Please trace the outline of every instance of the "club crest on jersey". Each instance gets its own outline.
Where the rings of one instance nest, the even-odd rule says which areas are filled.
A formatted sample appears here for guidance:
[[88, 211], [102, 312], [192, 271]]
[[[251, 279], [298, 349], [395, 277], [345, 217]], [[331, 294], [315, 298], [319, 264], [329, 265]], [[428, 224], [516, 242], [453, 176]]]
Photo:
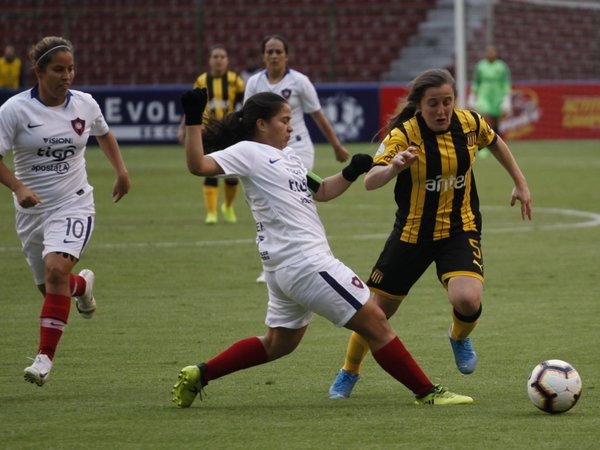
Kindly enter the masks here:
[[287, 101], [290, 97], [292, 92], [291, 93], [291, 89], [286, 89], [288, 88], [281, 90], [281, 96], [285, 98]]
[[351, 283], [356, 287], [361, 289], [364, 288], [364, 284], [363, 283], [358, 276], [354, 276], [352, 279]]
[[85, 129], [85, 120], [79, 118], [75, 118], [77, 119], [71, 120], [72, 129], [73, 128], [76, 133], [80, 136], [82, 135]]
[[467, 145], [470, 147], [475, 145], [476, 143], [477, 136], [475, 132], [469, 132], [466, 137], [467, 141]]

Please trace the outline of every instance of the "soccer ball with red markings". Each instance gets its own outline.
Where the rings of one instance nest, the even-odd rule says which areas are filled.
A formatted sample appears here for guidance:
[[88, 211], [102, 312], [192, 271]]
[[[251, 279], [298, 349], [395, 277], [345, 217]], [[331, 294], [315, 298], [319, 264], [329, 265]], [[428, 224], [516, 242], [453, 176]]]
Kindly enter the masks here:
[[573, 366], [565, 361], [555, 359], [543, 361], [536, 366], [531, 373], [528, 380], [527, 389], [529, 397], [533, 404], [541, 410], [551, 414], [556, 414], [565, 412], [572, 408], [580, 398], [582, 390], [582, 382], [579, 374]]

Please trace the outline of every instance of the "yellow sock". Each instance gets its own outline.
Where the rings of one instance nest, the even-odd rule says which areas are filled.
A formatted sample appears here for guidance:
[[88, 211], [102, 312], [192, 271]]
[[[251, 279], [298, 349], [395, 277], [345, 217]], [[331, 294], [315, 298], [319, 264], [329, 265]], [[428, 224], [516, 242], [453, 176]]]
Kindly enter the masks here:
[[478, 322], [477, 318], [474, 321], [468, 322], [459, 319], [456, 315], [455, 311], [453, 309], [452, 316], [452, 323], [450, 333], [450, 337], [455, 340], [463, 340], [468, 337], [473, 330], [476, 326]]
[[203, 186], [204, 201], [207, 212], [211, 214], [217, 214], [218, 190], [218, 186]]
[[344, 370], [352, 374], [358, 374], [360, 371], [360, 367], [364, 358], [369, 350], [369, 347], [367, 341], [355, 332], [353, 332], [348, 342], [347, 351], [343, 369]]
[[224, 199], [226, 207], [229, 208], [231, 207], [233, 203], [237, 193], [238, 185], [231, 185], [227, 183], [224, 183]]

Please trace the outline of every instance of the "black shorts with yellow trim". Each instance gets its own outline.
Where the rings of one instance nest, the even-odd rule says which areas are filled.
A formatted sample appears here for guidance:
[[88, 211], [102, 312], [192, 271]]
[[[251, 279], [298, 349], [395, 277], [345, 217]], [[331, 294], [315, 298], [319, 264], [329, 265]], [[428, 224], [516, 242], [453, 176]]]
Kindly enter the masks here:
[[402, 300], [431, 264], [435, 261], [437, 277], [446, 289], [450, 278], [461, 275], [474, 277], [484, 281], [483, 258], [480, 242], [481, 238], [479, 233], [471, 232], [460, 233], [445, 239], [414, 244], [410, 244], [400, 240], [400, 234], [399, 230], [393, 230], [388, 238], [367, 282], [370, 290], [391, 299]]

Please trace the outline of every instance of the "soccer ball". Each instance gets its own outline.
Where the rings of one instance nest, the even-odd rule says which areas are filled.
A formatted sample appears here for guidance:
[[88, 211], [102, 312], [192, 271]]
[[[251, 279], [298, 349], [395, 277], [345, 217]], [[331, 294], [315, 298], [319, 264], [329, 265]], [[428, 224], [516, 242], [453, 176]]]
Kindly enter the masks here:
[[580, 397], [582, 390], [582, 384], [581, 379], [576, 369], [570, 364], [561, 360], [554, 359], [543, 361], [534, 368], [529, 377], [527, 387], [529, 398], [536, 407], [550, 414], [556, 414], [566, 412], [576, 404]]

